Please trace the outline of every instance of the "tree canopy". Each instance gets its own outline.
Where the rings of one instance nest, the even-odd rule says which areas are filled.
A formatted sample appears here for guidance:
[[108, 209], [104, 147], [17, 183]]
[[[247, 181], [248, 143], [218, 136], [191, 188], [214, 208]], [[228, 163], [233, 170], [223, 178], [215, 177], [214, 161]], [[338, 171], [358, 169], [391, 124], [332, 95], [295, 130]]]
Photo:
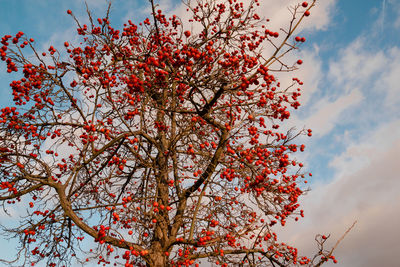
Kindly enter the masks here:
[[278, 241], [272, 226], [304, 217], [297, 199], [306, 191], [305, 170], [294, 154], [305, 149], [304, 144], [296, 143], [299, 135], [311, 135], [310, 129], [284, 131], [279, 128], [300, 105], [302, 80], [295, 77], [286, 85], [277, 78], [280, 73], [296, 70], [302, 63], [301, 59], [290, 62], [286, 57], [304, 42], [306, 38], [295, 35], [299, 24], [308, 17], [316, 1], [303, 2], [289, 8], [292, 16], [286, 27], [277, 31], [269, 28], [269, 20], [257, 15], [258, 0], [244, 1], [197, 0], [185, 2], [190, 19], [186, 21], [175, 15], [167, 16], [151, 0], [152, 15], [138, 25], [129, 20], [120, 31], [111, 26], [108, 10], [104, 18], [94, 19], [88, 10], [89, 24], [82, 25], [71, 11], [66, 12], [76, 20], [81, 43], [65, 42], [62, 48], [49, 47], [48, 51], [38, 51], [33, 39], [20, 32], [2, 37], [0, 53], [9, 73], [18, 72], [21, 78], [11, 82], [14, 106], [1, 108], [0, 119], [0, 200], [5, 210], [13, 205], [26, 212], [15, 227], [3, 229], [12, 238], [18, 238], [21, 244], [19, 256], [31, 264], [45, 260], [49, 266], [69, 265], [73, 261], [132, 266], [188, 266], [210, 261], [223, 266], [264, 266], [319, 265], [334, 256], [323, 248], [326, 236], [318, 236], [319, 254], [313, 258], [300, 256], [296, 248]]

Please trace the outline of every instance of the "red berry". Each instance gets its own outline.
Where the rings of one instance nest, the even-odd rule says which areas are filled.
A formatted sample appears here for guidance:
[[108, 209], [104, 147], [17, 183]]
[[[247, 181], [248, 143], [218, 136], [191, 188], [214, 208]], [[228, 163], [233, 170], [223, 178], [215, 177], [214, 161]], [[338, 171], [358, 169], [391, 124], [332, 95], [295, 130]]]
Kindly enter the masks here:
[[303, 62], [300, 58], [297, 62], [297, 64], [301, 65]]
[[296, 42], [300, 42], [302, 38], [298, 36], [296, 36], [295, 39]]
[[304, 14], [305, 16], [309, 16], [310, 15], [310, 11], [307, 10]]
[[67, 14], [72, 14], [72, 11], [71, 10], [67, 10]]
[[308, 3], [307, 2], [303, 2], [302, 5], [305, 9], [308, 5]]
[[65, 47], [68, 47], [69, 45], [68, 41], [67, 43], [66, 41], [64, 44]]

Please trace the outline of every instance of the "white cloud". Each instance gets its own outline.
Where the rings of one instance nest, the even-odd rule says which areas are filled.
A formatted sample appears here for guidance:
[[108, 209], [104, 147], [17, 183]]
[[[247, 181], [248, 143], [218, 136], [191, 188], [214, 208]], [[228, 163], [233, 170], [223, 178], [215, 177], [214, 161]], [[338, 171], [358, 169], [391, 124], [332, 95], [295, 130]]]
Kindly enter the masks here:
[[330, 62], [329, 76], [333, 83], [346, 86], [345, 90], [348, 91], [354, 86], [361, 83], [363, 84], [373, 78], [378, 73], [385, 69], [388, 60], [382, 50], [374, 51], [366, 50], [365, 46], [370, 41], [363, 37], [360, 37], [354, 41], [347, 47], [339, 53], [339, 60]]
[[363, 36], [361, 36], [339, 52], [339, 57], [329, 62], [328, 72], [324, 73], [321, 69], [322, 60], [317, 53], [304, 52], [305, 64], [299, 72], [299, 77], [305, 77], [306, 82], [304, 86], [306, 104], [309, 116], [303, 120], [307, 127], [311, 127], [317, 136], [323, 136], [329, 134], [337, 125], [345, 123], [352, 123], [354, 127], [370, 127], [369, 123], [379, 123], [380, 119], [389, 120], [394, 118], [400, 103], [399, 85], [400, 81], [400, 50], [397, 46], [386, 50], [373, 48], [367, 48], [372, 44]]
[[361, 144], [355, 143], [349, 144], [345, 152], [336, 157], [330, 162], [330, 166], [340, 171], [342, 176], [350, 170], [356, 171], [363, 168], [367, 165], [369, 165], [373, 157], [382, 156], [389, 150], [400, 136], [400, 121], [396, 120], [381, 127], [382, 128], [375, 129], [374, 134], [367, 139]]
[[296, 76], [300, 78], [300, 80], [304, 82], [304, 84], [302, 87], [302, 94], [300, 100], [302, 105], [307, 105], [308, 102], [313, 94], [319, 90], [321, 86], [321, 82], [323, 78], [322, 71], [322, 62], [321, 58], [319, 54], [319, 48], [316, 44], [312, 49], [303, 50], [300, 54], [300, 58], [302, 58], [304, 62], [299, 70], [296, 71]]
[[[280, 235], [283, 240], [288, 240], [303, 252], [309, 255], [315, 252], [316, 245], [313, 239], [317, 233], [332, 234], [330, 246], [334, 244], [351, 224], [354, 220], [358, 220], [356, 227], [348, 234], [335, 253], [340, 262], [340, 266], [398, 266], [398, 261], [392, 257], [387, 257], [394, 251], [400, 251], [400, 245], [397, 241], [399, 237], [397, 228], [400, 223], [400, 199], [398, 193], [400, 186], [398, 157], [400, 157], [400, 119], [383, 126], [373, 134], [367, 132], [360, 142], [354, 143], [345, 151], [331, 162], [337, 173], [332, 183], [317, 185], [303, 200], [306, 217], [302, 222], [289, 224]], [[357, 157], [362, 157], [367, 160], [359, 161]]]
[[312, 129], [316, 135], [320, 136], [324, 135], [328, 133], [337, 125], [339, 121], [343, 116], [347, 116], [347, 114], [342, 114], [346, 109], [352, 106], [361, 102], [363, 97], [360, 91], [356, 89], [350, 92], [350, 93], [340, 97], [331, 103], [327, 98], [321, 100], [312, 108], [316, 111], [311, 113], [314, 114], [306, 119], [305, 124]]
[[[271, 30], [275, 28], [277, 30], [282, 27], [288, 25], [292, 16], [288, 10], [288, 7], [293, 7], [301, 2], [297, 0], [288, 0], [286, 1], [261, 1], [260, 10], [260, 15], [264, 16], [270, 19]], [[305, 18], [300, 27], [301, 30], [309, 30], [313, 31], [318, 30], [322, 30], [326, 29], [330, 22], [332, 17], [336, 0], [326, 0], [322, 1], [317, 1], [316, 6], [311, 9], [311, 15]], [[300, 7], [299, 11], [303, 9]], [[299, 16], [302, 14], [298, 14], [298, 18]]]

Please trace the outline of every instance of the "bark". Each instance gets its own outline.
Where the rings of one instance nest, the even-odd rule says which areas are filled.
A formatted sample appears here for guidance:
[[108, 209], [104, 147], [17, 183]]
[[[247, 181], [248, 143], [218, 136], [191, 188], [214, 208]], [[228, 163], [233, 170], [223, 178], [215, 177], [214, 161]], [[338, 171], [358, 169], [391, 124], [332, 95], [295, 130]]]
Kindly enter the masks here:
[[152, 250], [150, 253], [150, 260], [151, 262], [147, 264], [147, 266], [152, 267], [163, 267], [167, 266], [168, 261], [166, 256], [164, 252], [162, 250], [161, 246], [157, 241], [153, 246]]

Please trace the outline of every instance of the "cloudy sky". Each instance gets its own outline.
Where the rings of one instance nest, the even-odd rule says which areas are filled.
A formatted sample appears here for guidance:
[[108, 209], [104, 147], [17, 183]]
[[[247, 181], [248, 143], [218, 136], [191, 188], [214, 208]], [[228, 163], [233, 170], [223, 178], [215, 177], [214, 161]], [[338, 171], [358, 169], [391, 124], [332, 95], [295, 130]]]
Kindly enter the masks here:
[[[312, 190], [302, 200], [306, 218], [299, 222], [289, 224], [283, 229], [279, 229], [281, 239], [296, 246], [305, 254], [310, 255], [316, 249], [314, 237], [317, 233], [331, 234], [330, 242], [332, 246], [356, 220], [356, 225], [337, 248], [335, 255], [339, 262], [338, 266], [350, 267], [399, 266], [400, 236], [400, 145], [400, 0], [320, 0], [301, 30], [301, 35], [307, 37], [307, 42], [295, 56], [303, 59], [304, 63], [296, 75], [304, 81], [303, 105], [289, 124], [313, 129], [313, 138], [306, 140], [307, 150], [303, 158], [308, 169], [314, 173], [310, 183]], [[85, 19], [83, 2], [79, 0], [62, 1], [46, 0], [0, 0], [0, 36], [21, 31], [36, 39], [38, 47], [43, 49], [51, 44], [60, 47], [65, 40], [72, 41], [76, 39], [73, 20], [65, 13], [70, 8], [80, 18]], [[115, 0], [111, 16], [113, 25], [118, 27], [129, 19], [137, 21], [144, 19], [148, 10], [145, 0], [129, 1]], [[297, 2], [292, 0], [263, 0], [262, 15], [271, 19], [271, 23], [278, 28], [286, 25], [289, 14], [286, 7]], [[13, 77], [5, 74], [5, 67], [3, 63], [0, 67], [0, 107], [11, 104], [11, 92], [8, 85]], [[87, 0], [89, 6], [98, 17], [104, 14], [106, 2], [102, 0]], [[174, 0], [161, 0], [161, 5], [171, 12], [180, 12], [179, 3]], [[0, 239], [1, 257], [12, 254], [9, 243]], [[10, 222], [1, 215], [0, 219], [3, 224]]]

